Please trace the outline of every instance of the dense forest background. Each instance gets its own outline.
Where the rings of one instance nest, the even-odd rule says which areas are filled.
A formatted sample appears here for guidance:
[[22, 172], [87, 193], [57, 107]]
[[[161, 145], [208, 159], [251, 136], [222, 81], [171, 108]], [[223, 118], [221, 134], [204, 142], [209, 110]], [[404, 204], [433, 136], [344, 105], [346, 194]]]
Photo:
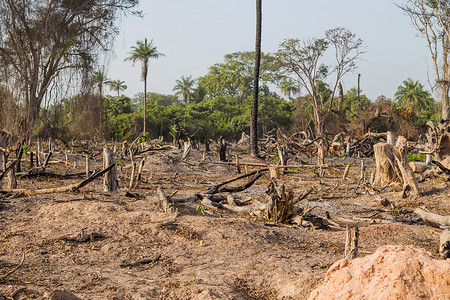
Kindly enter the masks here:
[[[143, 92], [132, 97], [127, 96], [125, 78], [107, 78], [107, 66], [98, 66], [99, 54], [108, 52], [117, 34], [116, 20], [124, 13], [140, 15], [139, 11], [133, 11], [138, 1], [123, 0], [112, 6], [108, 1], [59, 1], [47, 0], [19, 5], [12, 1], [0, 1], [1, 22], [0, 29], [4, 34], [0, 41], [0, 65], [2, 72], [0, 86], [0, 128], [24, 139], [51, 138], [66, 142], [73, 139], [133, 140], [143, 132], [148, 139], [163, 137], [167, 142], [190, 138], [202, 143], [218, 139], [221, 135], [228, 140], [238, 140], [244, 132], [249, 133], [253, 86], [254, 52], [236, 52], [225, 55], [223, 62], [214, 64], [205, 75], [198, 78], [184, 76], [175, 82], [172, 96], [146, 91], [149, 58], [157, 58], [163, 54], [157, 52], [152, 39], [132, 45], [129, 59], [134, 63], [142, 61], [142, 79], [145, 83]], [[412, 139], [418, 139], [427, 121], [438, 122], [441, 118], [441, 105], [420, 82], [407, 78], [399, 87], [393, 100], [380, 95], [377, 99], [368, 99], [357, 85], [348, 82], [358, 82], [357, 63], [366, 51], [362, 41], [346, 29], [336, 28], [326, 32], [324, 37], [307, 40], [285, 39], [276, 53], [263, 53], [261, 57], [259, 97], [258, 130], [260, 139], [277, 127], [289, 135], [303, 131], [311, 138], [331, 139], [341, 131], [354, 138], [369, 132], [393, 131]], [[321, 61], [327, 51], [336, 54], [336, 63], [327, 65]], [[340, 82], [345, 78], [351, 89], [344, 91]]]
[[[249, 133], [250, 110], [252, 98], [252, 52], [236, 52], [225, 56], [224, 62], [211, 66], [207, 75], [199, 78], [183, 77], [175, 83], [173, 96], [147, 92], [147, 129], [149, 138], [163, 137], [170, 142], [179, 132], [186, 133], [202, 143], [222, 136], [229, 140], [238, 140], [244, 132]], [[82, 139], [133, 140], [143, 131], [143, 92], [131, 98], [123, 94], [127, 86], [120, 80], [108, 80], [105, 76], [99, 83], [97, 74], [93, 74], [91, 93], [75, 95], [58, 101], [51, 101], [40, 109], [39, 117], [33, 130], [33, 137], [58, 139], [65, 142], [73, 138]], [[436, 123], [440, 118], [439, 103], [434, 100], [422, 84], [409, 78], [398, 88], [396, 99], [388, 99], [381, 95], [378, 99], [369, 99], [361, 92], [358, 100], [358, 91], [356, 87], [344, 92], [342, 110], [345, 122], [357, 124], [363, 118], [372, 114], [376, 107], [382, 106], [382, 112], [368, 129], [372, 132], [385, 132], [389, 130], [413, 139], [417, 139], [429, 119]], [[278, 126], [290, 134], [301, 131], [314, 135], [311, 104], [292, 83], [278, 76], [277, 70], [270, 67], [271, 55], [263, 55], [263, 71], [258, 123], [261, 136], [268, 133]], [[1, 111], [0, 126], [13, 133], [18, 133], [18, 118], [22, 109], [21, 105], [12, 99], [6, 88], [0, 90], [0, 107]], [[338, 116], [332, 110], [337, 110], [338, 102], [334, 100], [331, 112], [325, 116], [325, 134], [331, 138], [340, 132]], [[327, 83], [318, 80], [317, 89], [323, 105], [327, 106], [331, 98], [332, 91]]]

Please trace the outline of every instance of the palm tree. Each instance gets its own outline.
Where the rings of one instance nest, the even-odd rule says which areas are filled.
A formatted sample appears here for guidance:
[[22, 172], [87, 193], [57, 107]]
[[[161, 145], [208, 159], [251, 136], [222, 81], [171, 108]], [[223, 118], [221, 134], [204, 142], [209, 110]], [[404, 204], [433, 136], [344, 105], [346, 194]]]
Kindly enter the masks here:
[[120, 95], [120, 91], [123, 91], [127, 89], [127, 85], [124, 84], [125, 82], [119, 79], [117, 80], [108, 81], [108, 85], [109, 85], [111, 91], [115, 90], [117, 93], [118, 98]]
[[98, 71], [94, 73], [94, 81], [97, 85], [99, 94], [99, 97], [102, 98], [103, 96], [103, 85], [108, 83], [108, 80], [105, 74], [102, 70], [98, 70]]
[[433, 101], [430, 92], [426, 90], [424, 90], [424, 86], [418, 81], [409, 78], [403, 82], [403, 84], [399, 86], [395, 95], [395, 99], [399, 107], [403, 109], [407, 109], [412, 107], [415, 111], [420, 112], [425, 110], [431, 105]]
[[173, 91], [176, 91], [175, 96], [179, 96], [181, 95], [185, 104], [187, 105], [192, 98], [192, 97], [194, 93], [194, 88], [195, 80], [190, 76], [186, 77], [182, 76], [180, 80], [176, 80], [176, 84], [174, 88], [173, 87]]
[[261, 46], [262, 14], [262, 10], [261, 8], [262, 4], [262, 0], [256, 0], [256, 31], [255, 54], [255, 61], [253, 83], [253, 95], [251, 111], [250, 130], [250, 142], [251, 154], [254, 158], [259, 156], [258, 150], [257, 139], [257, 122], [258, 106], [259, 84], [260, 63], [261, 59]]
[[283, 80], [280, 85], [279, 87], [282, 93], [289, 98], [291, 98], [291, 95], [294, 95], [299, 93], [300, 92], [300, 88], [296, 85], [295, 81], [289, 78], [290, 79]]
[[146, 127], [146, 111], [147, 89], [148, 60], [151, 58], [158, 58], [165, 55], [158, 52], [156, 46], [153, 46], [153, 39], [149, 43], [146, 37], [143, 41], [138, 41], [135, 46], [130, 47], [132, 49], [129, 53], [129, 57], [125, 59], [125, 61], [129, 60], [133, 62], [133, 65], [137, 61], [141, 61], [142, 65], [142, 69], [141, 78], [144, 82], [144, 117], [143, 130], [144, 134], [147, 132]]

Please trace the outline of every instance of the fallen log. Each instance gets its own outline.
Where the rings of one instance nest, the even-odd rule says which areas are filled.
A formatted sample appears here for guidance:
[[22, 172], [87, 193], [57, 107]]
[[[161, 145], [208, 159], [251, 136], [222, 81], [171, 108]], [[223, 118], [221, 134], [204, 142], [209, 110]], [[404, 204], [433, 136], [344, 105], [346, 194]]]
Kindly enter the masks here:
[[430, 167], [430, 165], [424, 162], [418, 162], [410, 161], [409, 164], [411, 168], [414, 173], [422, 173]]
[[425, 223], [433, 227], [440, 228], [442, 227], [440, 226], [446, 227], [450, 227], [450, 216], [444, 216], [428, 212], [420, 208], [418, 208], [413, 212], [419, 215]]

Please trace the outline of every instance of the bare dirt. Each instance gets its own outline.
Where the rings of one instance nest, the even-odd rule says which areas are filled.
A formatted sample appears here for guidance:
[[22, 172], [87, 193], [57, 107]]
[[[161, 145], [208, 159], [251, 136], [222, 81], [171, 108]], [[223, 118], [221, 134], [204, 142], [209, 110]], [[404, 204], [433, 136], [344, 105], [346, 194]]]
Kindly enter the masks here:
[[[344, 256], [345, 231], [337, 229], [316, 229], [298, 226], [265, 224], [263, 216], [233, 213], [225, 210], [200, 206], [195, 194], [204, 192], [215, 185], [238, 175], [235, 166], [217, 163], [212, 153], [203, 161], [201, 152], [193, 151], [186, 161], [181, 161], [181, 151], [169, 150], [148, 153], [142, 181], [133, 191], [140, 194], [142, 198], [125, 197], [130, 175], [130, 162], [117, 156], [120, 186], [118, 194], [104, 193], [101, 180], [97, 180], [83, 188], [77, 193], [60, 193], [26, 196], [18, 194], [0, 194], [0, 278], [14, 268], [25, 254], [24, 264], [16, 271], [0, 281], [0, 299], [57, 299], [54, 290], [68, 291], [81, 299], [306, 299], [314, 288], [322, 283], [328, 268]], [[337, 167], [327, 168], [321, 177], [317, 168], [294, 168], [280, 178], [297, 196], [313, 186], [313, 192], [296, 205], [298, 210], [314, 207], [313, 214], [359, 220], [373, 221], [374, 225], [360, 228], [359, 256], [364, 257], [383, 245], [412, 245], [429, 251], [434, 258], [438, 259], [439, 231], [419, 222], [413, 212], [414, 208], [424, 206], [432, 212], [446, 215], [450, 214], [450, 184], [437, 178], [418, 184], [424, 196], [416, 199], [400, 198], [400, 187], [391, 186], [379, 191], [358, 184], [360, 174], [359, 159], [327, 159], [326, 163]], [[255, 200], [266, 202], [265, 190], [269, 180], [267, 173], [247, 190], [233, 195], [237, 203], [243, 206]], [[19, 188], [34, 189], [62, 186], [83, 180], [83, 178], [61, 179], [39, 177], [18, 180]], [[174, 222], [168, 223], [176, 214], [162, 211], [156, 192], [157, 187], [162, 187], [167, 196], [177, 192], [173, 197], [178, 214]], [[64, 164], [64, 156], [55, 154], [48, 170], [63, 174], [70, 168]], [[343, 166], [348, 162], [356, 164], [350, 169], [349, 178], [342, 183]], [[367, 175], [374, 171], [374, 162], [367, 158]], [[84, 169], [83, 159], [78, 157], [78, 173]], [[122, 265], [147, 259], [147, 263], [130, 266]], [[240, 152], [241, 165], [251, 159]], [[94, 165], [100, 169], [100, 155]], [[391, 212], [376, 212], [373, 208]], [[258, 168], [249, 166], [248, 172]]]

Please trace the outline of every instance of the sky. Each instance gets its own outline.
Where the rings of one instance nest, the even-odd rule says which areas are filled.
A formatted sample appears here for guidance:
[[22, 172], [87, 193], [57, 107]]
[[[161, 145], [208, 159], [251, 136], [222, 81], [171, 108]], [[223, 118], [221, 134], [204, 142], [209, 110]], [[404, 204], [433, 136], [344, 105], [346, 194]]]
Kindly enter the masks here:
[[[173, 88], [180, 76], [192, 76], [196, 78], [206, 75], [210, 66], [223, 62], [224, 55], [239, 51], [255, 51], [256, 11], [256, 0], [141, 0], [138, 9], [143, 10], [144, 18], [128, 16], [120, 22], [120, 33], [115, 42], [114, 53], [105, 63], [106, 76], [113, 80], [122, 79], [128, 87], [124, 94], [131, 97], [143, 91], [143, 82], [140, 78], [141, 72], [140, 63], [133, 64], [125, 59], [136, 42], [145, 38], [152, 40], [158, 51], [166, 56], [149, 61], [148, 91], [166, 94], [173, 94]], [[429, 82], [434, 82], [434, 72], [425, 39], [419, 37], [409, 18], [394, 3], [402, 4], [405, 0], [347, 0], [262, 0], [262, 52], [276, 52], [283, 40], [291, 38], [305, 39], [324, 37], [326, 30], [338, 27], [346, 28], [363, 40], [366, 52], [358, 62], [358, 69], [343, 79], [344, 92], [357, 86], [357, 75], [361, 74], [360, 86], [363, 94], [373, 101], [382, 95], [392, 99], [398, 87], [407, 77], [420, 81], [427, 89], [431, 90]], [[331, 65], [333, 56], [323, 62]], [[328, 83], [334, 82], [330, 76]]]

